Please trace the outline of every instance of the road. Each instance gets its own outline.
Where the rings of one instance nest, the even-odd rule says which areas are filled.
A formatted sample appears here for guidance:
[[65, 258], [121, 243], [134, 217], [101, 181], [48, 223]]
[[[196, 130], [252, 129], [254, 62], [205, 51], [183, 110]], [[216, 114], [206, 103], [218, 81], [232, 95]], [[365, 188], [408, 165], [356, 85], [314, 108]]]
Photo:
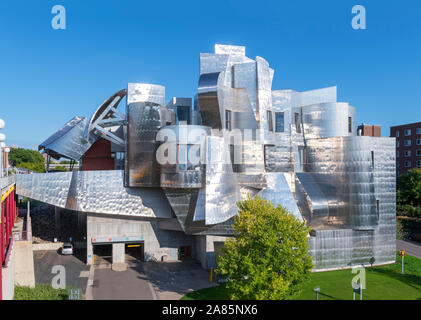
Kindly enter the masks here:
[[146, 277], [140, 264], [129, 266], [126, 271], [113, 271], [107, 267], [103, 268], [95, 267], [93, 284], [92, 289], [92, 296], [93, 300], [154, 300], [155, 294]]
[[53, 266], [60, 265], [65, 266], [66, 286], [81, 289], [85, 292], [89, 273], [89, 267], [77, 257], [72, 255], [63, 256], [54, 251], [34, 251], [34, 260], [35, 282], [38, 284], [52, 284], [53, 277], [57, 275], [52, 273]]
[[100, 266], [96, 266], [94, 272], [94, 279], [91, 292], [93, 300], [178, 300], [189, 292], [214, 285], [209, 283], [209, 272], [202, 269], [196, 261], [184, 261], [180, 262], [144, 262], [136, 264], [131, 264], [126, 271], [113, 271], [108, 267]]
[[412, 255], [416, 257], [421, 258], [421, 244], [418, 243], [413, 241], [407, 240], [396, 240], [396, 249], [400, 251], [401, 250], [405, 250], [407, 254]]

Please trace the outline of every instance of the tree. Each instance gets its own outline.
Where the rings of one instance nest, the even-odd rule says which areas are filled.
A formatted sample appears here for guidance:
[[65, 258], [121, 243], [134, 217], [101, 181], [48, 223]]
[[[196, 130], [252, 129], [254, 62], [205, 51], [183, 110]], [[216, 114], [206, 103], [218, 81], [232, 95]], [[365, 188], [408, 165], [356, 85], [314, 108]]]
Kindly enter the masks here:
[[218, 267], [216, 271], [221, 277], [228, 279], [226, 284], [232, 299], [248, 299], [257, 300], [268, 299], [272, 300], [287, 299], [298, 293], [301, 289], [301, 284], [308, 279], [312, 266], [312, 260], [308, 252], [308, 236], [310, 229], [284, 208], [280, 206], [276, 207], [269, 202], [260, 198], [249, 199], [238, 203], [239, 213], [234, 219], [234, 237], [227, 240], [218, 261]]
[[44, 163], [44, 159], [42, 155], [37, 151], [27, 149], [19, 148], [14, 148], [10, 150], [9, 157], [9, 161], [12, 166], [25, 168], [34, 171], [41, 172], [45, 172]]
[[400, 176], [397, 185], [397, 202], [402, 205], [409, 205], [419, 207], [421, 204], [421, 169], [411, 169], [405, 174]]

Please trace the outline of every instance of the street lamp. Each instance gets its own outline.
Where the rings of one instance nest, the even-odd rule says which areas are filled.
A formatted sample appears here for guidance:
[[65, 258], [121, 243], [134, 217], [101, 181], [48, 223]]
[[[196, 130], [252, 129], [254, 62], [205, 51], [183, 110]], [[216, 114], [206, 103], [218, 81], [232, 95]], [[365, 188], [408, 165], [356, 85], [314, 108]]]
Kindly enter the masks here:
[[[3, 157], [3, 150], [5, 147], [5, 143], [3, 142], [7, 139], [6, 138], [5, 134], [1, 133], [0, 134], [0, 177], [2, 177], [4, 176], [3, 163], [4, 162]], [[0, 119], [0, 130], [4, 128], [5, 124], [4, 120], [2, 119]]]
[[316, 293], [316, 300], [319, 300], [319, 297], [320, 287], [318, 286], [314, 288], [314, 292]]
[[4, 151], [7, 155], [6, 158], [6, 176], [10, 175], [8, 173], [9, 162], [8, 159], [8, 155], [10, 152], [10, 148], [5, 148]]

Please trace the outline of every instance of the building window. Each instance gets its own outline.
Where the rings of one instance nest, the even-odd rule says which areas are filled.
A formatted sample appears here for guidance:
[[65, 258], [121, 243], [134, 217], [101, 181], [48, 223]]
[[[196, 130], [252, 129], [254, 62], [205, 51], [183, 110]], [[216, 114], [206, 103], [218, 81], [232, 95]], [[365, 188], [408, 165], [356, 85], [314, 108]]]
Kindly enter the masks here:
[[396, 167], [399, 168], [400, 164], [399, 166], [399, 162], [396, 162]]
[[407, 129], [404, 131], [405, 135], [406, 136], [410, 136], [412, 133], [411, 129]]
[[399, 140], [396, 140], [396, 147], [400, 147], [400, 143]]
[[404, 140], [404, 146], [411, 146], [412, 142], [411, 144], [411, 140]]
[[231, 131], [232, 126], [231, 125], [231, 112], [230, 110], [226, 110], [225, 113], [225, 123], [226, 121], [225, 126], [226, 130]]
[[404, 153], [404, 157], [411, 157], [411, 150], [405, 150]]
[[405, 161], [404, 165], [406, 168], [411, 167], [411, 161]]
[[398, 151], [396, 151], [396, 158], [399, 158], [400, 156], [400, 152]]
[[275, 131], [278, 132], [284, 132], [284, 112], [279, 112], [275, 113]]
[[273, 132], [273, 126], [272, 111], [268, 110], [267, 113], [268, 126], [268, 130], [271, 132]]
[[417, 167], [420, 168], [421, 168], [421, 160], [417, 160], [416, 164], [417, 162]]
[[416, 156], [421, 156], [421, 149], [417, 149], [416, 152]]
[[379, 200], [376, 200], [376, 206], [378, 218], [380, 218], [380, 207]]
[[296, 131], [297, 133], [301, 133], [300, 117], [300, 113], [295, 113], [295, 121]]
[[421, 134], [421, 128], [417, 128], [416, 130], [416, 134]]
[[372, 165], [373, 171], [375, 166], [374, 159], [374, 151], [371, 151], [371, 157]]
[[396, 131], [395, 136], [395, 137], [399, 137], [400, 136], [399, 131]]
[[416, 139], [416, 145], [421, 145], [421, 139]]
[[352, 117], [348, 117], [348, 132], [351, 133], [352, 133]]

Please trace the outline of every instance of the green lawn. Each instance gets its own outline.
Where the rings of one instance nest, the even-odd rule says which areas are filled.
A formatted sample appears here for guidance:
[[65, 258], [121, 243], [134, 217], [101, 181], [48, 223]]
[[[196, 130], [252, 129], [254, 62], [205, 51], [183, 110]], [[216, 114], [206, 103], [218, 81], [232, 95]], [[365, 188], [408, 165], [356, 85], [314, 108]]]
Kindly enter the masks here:
[[[397, 256], [397, 263], [390, 265], [370, 268], [366, 268], [366, 288], [363, 292], [363, 300], [421, 300], [421, 259], [406, 255], [405, 260], [405, 274], [401, 275], [401, 258]], [[314, 287], [319, 286], [321, 290], [319, 297], [320, 300], [351, 300], [353, 297], [351, 286], [352, 279], [355, 275], [350, 269], [346, 270], [312, 273], [310, 281], [304, 285], [302, 292], [299, 296], [295, 297], [296, 300], [315, 300]], [[219, 286], [200, 290], [188, 294], [181, 299], [185, 300], [225, 300], [229, 299], [229, 293], [223, 284]]]
[[35, 288], [31, 288], [23, 286], [15, 286], [15, 295], [14, 300], [69, 300], [69, 296], [68, 289], [54, 289], [49, 285], [40, 284], [36, 284]]

